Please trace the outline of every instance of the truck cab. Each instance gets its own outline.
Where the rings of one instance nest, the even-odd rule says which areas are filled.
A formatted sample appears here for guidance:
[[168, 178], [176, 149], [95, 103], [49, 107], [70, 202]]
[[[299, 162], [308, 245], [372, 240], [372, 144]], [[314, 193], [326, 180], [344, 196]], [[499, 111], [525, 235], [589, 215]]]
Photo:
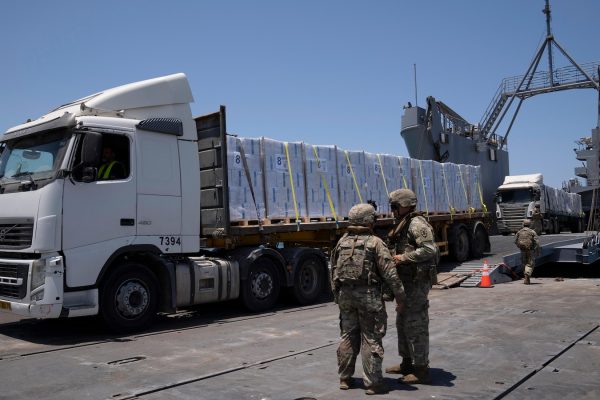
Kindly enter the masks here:
[[[189, 104], [193, 99], [185, 74], [177, 74], [107, 90], [62, 106], [38, 119], [8, 130], [2, 138], [2, 151], [0, 161], [0, 308], [28, 317], [51, 317], [96, 314], [99, 306], [99, 286], [111, 272], [112, 261], [143, 250], [148, 254], [193, 253], [199, 250], [200, 211], [199, 206], [199, 175], [196, 130]], [[135, 282], [120, 289], [136, 292], [136, 296], [121, 299], [132, 316], [136, 309], [147, 306], [147, 289]], [[103, 158], [111, 152], [112, 172], [119, 170], [118, 174], [102, 171]]]

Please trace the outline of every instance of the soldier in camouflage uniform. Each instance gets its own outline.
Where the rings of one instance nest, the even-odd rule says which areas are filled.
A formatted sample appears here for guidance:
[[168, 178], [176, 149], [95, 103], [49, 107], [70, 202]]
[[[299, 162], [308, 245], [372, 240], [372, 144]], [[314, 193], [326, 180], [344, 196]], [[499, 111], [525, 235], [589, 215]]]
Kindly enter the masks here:
[[331, 263], [331, 281], [335, 302], [339, 305], [340, 317], [341, 340], [337, 352], [340, 381], [340, 389], [345, 390], [350, 388], [355, 367], [356, 358], [361, 352], [364, 373], [363, 380], [369, 394], [387, 393], [388, 389], [383, 381], [382, 370], [383, 349], [382, 340], [386, 332], [387, 324], [387, 316], [382, 296], [382, 286], [384, 282], [393, 291], [397, 304], [397, 309], [401, 309], [404, 297], [404, 291], [391, 255], [384, 242], [373, 233], [375, 218], [375, 210], [370, 204], [357, 204], [349, 212], [349, 223], [348, 232], [341, 238], [332, 252]]
[[535, 256], [540, 255], [540, 248], [538, 236], [535, 231], [530, 228], [530, 220], [526, 219], [523, 222], [523, 228], [516, 233], [515, 239], [515, 243], [521, 252], [521, 262], [524, 267], [524, 284], [530, 285], [530, 278], [535, 267]]
[[406, 295], [405, 307], [402, 311], [397, 313], [396, 323], [398, 336], [398, 350], [402, 360], [401, 364], [387, 368], [385, 372], [402, 374], [401, 382], [409, 384], [425, 384], [430, 383], [429, 368], [429, 323], [428, 310], [429, 306], [428, 295], [431, 286], [437, 282], [437, 275], [436, 266], [439, 259], [439, 251], [435, 243], [433, 229], [420, 212], [415, 212], [417, 201], [415, 193], [408, 189], [399, 189], [390, 193], [390, 204], [395, 218], [400, 221], [397, 226], [388, 233], [388, 245], [397, 263], [398, 273], [403, 284]]
[[536, 204], [533, 211], [531, 218], [532, 222], [531, 224], [531, 228], [537, 233], [535, 234], [541, 235], [543, 231], [543, 217], [540, 211], [540, 205]]

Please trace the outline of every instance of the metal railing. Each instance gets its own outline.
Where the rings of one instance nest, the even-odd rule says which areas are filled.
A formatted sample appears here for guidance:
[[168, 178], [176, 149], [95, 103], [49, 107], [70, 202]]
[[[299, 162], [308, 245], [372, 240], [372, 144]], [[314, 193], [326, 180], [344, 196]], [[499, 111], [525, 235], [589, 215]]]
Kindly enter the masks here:
[[[504, 78], [501, 82], [499, 86], [479, 123], [482, 136], [486, 137], [491, 130], [495, 121], [509, 97], [514, 96], [525, 98], [538, 94], [575, 88], [590, 88], [595, 87], [581, 71], [573, 65], [568, 66], [555, 69], [552, 75], [554, 85], [552, 85], [549, 71], [541, 71], [533, 73], [530, 81], [528, 80], [523, 83], [523, 87], [518, 91], [516, 90], [523, 79], [523, 75]], [[588, 62], [590, 63], [580, 64], [582, 70], [592, 78], [595, 82], [599, 82], [598, 68], [600, 62]]]

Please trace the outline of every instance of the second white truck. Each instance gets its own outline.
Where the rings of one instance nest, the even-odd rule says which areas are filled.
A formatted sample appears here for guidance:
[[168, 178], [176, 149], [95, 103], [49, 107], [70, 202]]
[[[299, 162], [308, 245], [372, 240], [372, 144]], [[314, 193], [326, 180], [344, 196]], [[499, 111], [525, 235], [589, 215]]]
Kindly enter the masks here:
[[506, 176], [504, 181], [496, 193], [496, 214], [498, 230], [503, 234], [515, 233], [521, 228], [524, 219], [531, 219], [534, 213], [535, 206], [539, 205], [543, 220], [541, 230], [538, 234], [543, 232], [551, 234], [567, 230], [575, 233], [582, 232], [584, 225], [584, 217], [580, 195], [553, 188], [544, 184], [542, 173], [524, 175]]

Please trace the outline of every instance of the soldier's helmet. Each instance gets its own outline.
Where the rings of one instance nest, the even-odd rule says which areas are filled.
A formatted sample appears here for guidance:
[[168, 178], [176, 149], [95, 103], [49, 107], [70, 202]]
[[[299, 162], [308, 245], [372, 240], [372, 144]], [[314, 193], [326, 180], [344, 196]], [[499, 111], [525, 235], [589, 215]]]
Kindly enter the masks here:
[[412, 190], [408, 189], [397, 189], [389, 194], [389, 199], [390, 205], [394, 206], [405, 207], [412, 207], [417, 205], [417, 196]]
[[352, 225], [367, 226], [375, 222], [376, 216], [376, 212], [373, 206], [369, 204], [358, 204], [349, 209], [349, 223]]
[[528, 219], [524, 219], [523, 222], [523, 227], [529, 227], [530, 225], [530, 220]]

